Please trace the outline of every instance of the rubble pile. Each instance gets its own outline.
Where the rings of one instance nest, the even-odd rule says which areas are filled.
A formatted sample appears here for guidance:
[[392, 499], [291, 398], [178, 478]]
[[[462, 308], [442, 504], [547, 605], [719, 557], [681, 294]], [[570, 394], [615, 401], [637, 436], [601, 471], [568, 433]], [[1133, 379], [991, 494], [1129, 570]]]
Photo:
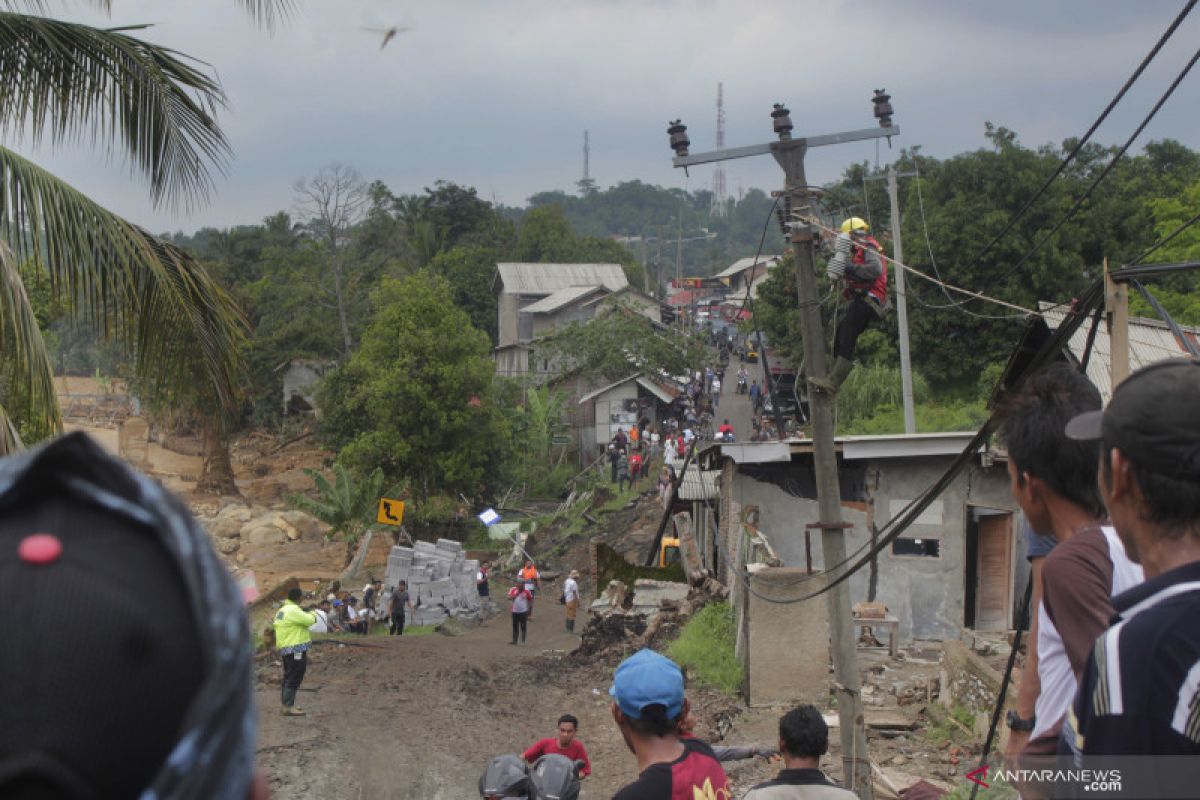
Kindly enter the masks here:
[[380, 607], [386, 609], [386, 599], [400, 581], [406, 581], [412, 602], [416, 608], [408, 622], [415, 626], [438, 625], [453, 617], [459, 619], [477, 619], [487, 611], [478, 595], [475, 579], [479, 561], [466, 559], [462, 543], [440, 538], [436, 544], [424, 541], [416, 541], [413, 547], [394, 546], [389, 554]]

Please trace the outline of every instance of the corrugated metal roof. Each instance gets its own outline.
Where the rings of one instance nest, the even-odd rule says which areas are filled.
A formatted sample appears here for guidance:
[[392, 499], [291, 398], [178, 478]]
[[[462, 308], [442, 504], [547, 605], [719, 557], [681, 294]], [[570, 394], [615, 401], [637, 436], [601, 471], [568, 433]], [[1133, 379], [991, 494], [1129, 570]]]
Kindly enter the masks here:
[[[1165, 359], [1189, 355], [1187, 351], [1171, 332], [1165, 323], [1155, 320], [1133, 317], [1129, 323], [1130, 372]], [[1112, 392], [1110, 373], [1111, 359], [1111, 345], [1107, 327], [1102, 322], [1098, 328], [1087, 370], [1088, 377], [1099, 390], [1105, 403], [1110, 399]], [[1081, 360], [1086, 347], [1086, 342], [1091, 325], [1090, 321], [1077, 329], [1069, 341], [1069, 348], [1076, 359]], [[1057, 329], [1067, 315], [1064, 308], [1050, 308], [1051, 304], [1041, 303], [1042, 315], [1050, 329]], [[1181, 330], [1200, 343], [1200, 329], [1181, 325]]]
[[720, 470], [707, 470], [697, 469], [689, 466], [679, 486], [678, 497], [685, 500], [697, 500], [714, 499], [719, 496], [719, 484]]
[[595, 292], [602, 291], [608, 293], [605, 287], [597, 285], [589, 286], [575, 286], [557, 290], [536, 302], [524, 307], [519, 311], [537, 314], [552, 313], [574, 302]]
[[752, 257], [743, 258], [736, 261], [729, 267], [713, 276], [713, 277], [722, 279], [731, 277], [749, 269], [757, 263], [763, 265], [768, 268], [779, 260], [781, 256], [761, 256], [756, 259]]
[[603, 286], [614, 292], [628, 285], [622, 265], [610, 263], [498, 263], [497, 267], [499, 279], [505, 291], [511, 294], [547, 295], [564, 288], [583, 286]]

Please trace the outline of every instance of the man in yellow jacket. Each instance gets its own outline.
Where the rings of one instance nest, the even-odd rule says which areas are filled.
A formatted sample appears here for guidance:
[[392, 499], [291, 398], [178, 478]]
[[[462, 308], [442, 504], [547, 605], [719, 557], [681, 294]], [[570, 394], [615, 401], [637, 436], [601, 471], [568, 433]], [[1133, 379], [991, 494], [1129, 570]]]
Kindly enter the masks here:
[[282, 606], [276, 614], [273, 623], [276, 639], [276, 646], [283, 662], [282, 701], [282, 713], [286, 716], [304, 716], [305, 712], [294, 706], [297, 691], [304, 677], [307, 665], [307, 652], [311, 646], [311, 638], [309, 627], [317, 621], [316, 615], [305, 611], [297, 604], [304, 597], [301, 588], [291, 588]]

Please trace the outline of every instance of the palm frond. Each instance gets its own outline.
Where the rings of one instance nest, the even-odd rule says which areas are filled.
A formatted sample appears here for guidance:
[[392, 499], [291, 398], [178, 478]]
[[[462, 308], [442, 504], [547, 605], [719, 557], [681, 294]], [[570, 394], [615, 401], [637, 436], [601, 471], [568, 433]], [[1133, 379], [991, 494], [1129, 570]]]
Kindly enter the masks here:
[[138, 374], [148, 379], [149, 398], [173, 396], [174, 385], [195, 384], [199, 359], [207, 391], [200, 392], [228, 411], [236, 408], [242, 363], [240, 349], [246, 338], [247, 322], [232, 299], [192, 256], [110, 212], [48, 172], [7, 149], [0, 147], [0, 238], [9, 243], [19, 260], [30, 258], [47, 270], [54, 295], [65, 302], [71, 312], [107, 338], [118, 338], [136, 347]]
[[[0, 0], [0, 9], [6, 9], [16, 11], [26, 11], [36, 13], [44, 13], [48, 8], [50, 4], [45, 0]], [[111, 12], [111, 0], [87, 0], [92, 5], [97, 7], [106, 13]]]
[[[52, 368], [38, 324], [13, 254], [4, 242], [0, 240], [0, 350], [4, 355], [0, 368], [0, 376], [6, 379], [8, 386], [20, 394], [28, 412], [41, 429], [58, 432], [62, 431], [62, 423], [54, 387]], [[19, 436], [14, 443], [5, 434], [0, 439], [0, 454], [7, 454], [12, 446], [20, 447]], [[4, 425], [15, 434], [15, 427], [5, 414]]]
[[296, 0], [236, 0], [237, 4], [245, 10], [261, 25], [268, 30], [273, 30], [277, 24], [284, 22], [291, 16], [297, 5]]
[[47, 138], [54, 145], [85, 142], [126, 156], [132, 168], [147, 177], [155, 204], [190, 207], [207, 199], [213, 187], [210, 166], [222, 171], [229, 155], [229, 146], [215, 119], [215, 112], [225, 104], [225, 95], [218, 81], [203, 64], [170, 49], [142, 41], [129, 33], [11, 12], [0, 12], [0, 130], [12, 141], [27, 137], [35, 145]]
[[15, 424], [2, 404], [0, 404], [0, 456], [8, 455], [23, 449], [23, 444]]

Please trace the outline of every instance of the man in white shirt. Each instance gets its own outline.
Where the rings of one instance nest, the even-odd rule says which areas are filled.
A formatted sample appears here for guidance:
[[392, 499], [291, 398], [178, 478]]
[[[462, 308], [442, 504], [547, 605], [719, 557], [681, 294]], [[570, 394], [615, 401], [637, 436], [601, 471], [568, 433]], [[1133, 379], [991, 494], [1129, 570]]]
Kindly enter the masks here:
[[563, 598], [565, 602], [566, 616], [565, 624], [567, 633], [573, 633], [580, 599], [578, 582], [579, 574], [578, 570], [571, 570], [564, 584]]

